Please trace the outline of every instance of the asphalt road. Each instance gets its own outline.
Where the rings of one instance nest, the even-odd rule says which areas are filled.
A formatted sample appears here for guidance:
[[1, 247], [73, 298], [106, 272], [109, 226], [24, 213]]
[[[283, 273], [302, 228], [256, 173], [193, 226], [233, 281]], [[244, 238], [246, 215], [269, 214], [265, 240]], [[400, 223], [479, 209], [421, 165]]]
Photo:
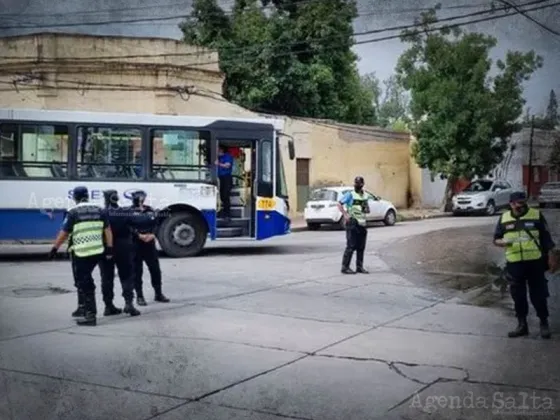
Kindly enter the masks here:
[[[7, 256], [16, 249], [4, 248], [0, 271], [0, 419], [109, 419], [160, 420], [291, 419], [483, 419], [535, 415], [552, 419], [560, 416], [560, 367], [557, 362], [560, 340], [540, 341], [532, 319], [532, 336], [514, 341], [503, 337], [514, 321], [510, 313], [496, 308], [464, 305], [464, 291], [436, 286], [395, 271], [381, 256], [385, 250], [412, 237], [430, 239], [425, 245], [434, 247], [434, 232], [444, 235], [451, 228], [492, 229], [495, 218], [444, 218], [370, 229], [366, 264], [370, 275], [342, 276], [339, 272], [345, 234], [334, 231], [299, 233], [258, 245], [212, 245], [203, 257], [183, 260], [161, 259], [165, 292], [173, 301], [167, 305], [150, 302], [140, 317], [101, 317], [96, 328], [76, 327], [69, 316], [76, 302], [68, 261], [45, 262], [35, 253], [45, 247], [27, 247], [17, 260]], [[146, 278], [146, 297], [152, 297]]]

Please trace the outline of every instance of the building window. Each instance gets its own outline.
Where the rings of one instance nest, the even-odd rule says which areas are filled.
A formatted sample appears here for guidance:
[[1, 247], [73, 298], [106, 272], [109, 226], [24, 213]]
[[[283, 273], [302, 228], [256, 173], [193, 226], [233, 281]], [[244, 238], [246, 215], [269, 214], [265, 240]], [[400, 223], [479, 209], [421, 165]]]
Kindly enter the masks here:
[[4, 177], [31, 178], [67, 178], [68, 148], [69, 139], [67, 126], [51, 125], [20, 125], [8, 124], [0, 126], [0, 159], [1, 165], [0, 176]]
[[549, 167], [549, 174], [548, 178], [549, 182], [558, 182], [558, 170], [553, 167]]
[[84, 126], [78, 128], [77, 170], [79, 178], [137, 179], [142, 177], [141, 156], [142, 135], [140, 129], [115, 127]]
[[159, 180], [192, 181], [211, 181], [210, 150], [210, 133], [206, 131], [166, 130], [151, 130], [150, 142], [152, 149], [152, 164], [150, 172], [150, 178]]

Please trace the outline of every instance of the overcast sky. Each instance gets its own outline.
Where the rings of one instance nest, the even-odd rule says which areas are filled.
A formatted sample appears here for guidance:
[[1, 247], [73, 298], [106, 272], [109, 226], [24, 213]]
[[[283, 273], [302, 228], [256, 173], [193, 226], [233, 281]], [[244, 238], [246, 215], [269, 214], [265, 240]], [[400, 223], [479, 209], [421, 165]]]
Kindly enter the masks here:
[[[0, 36], [46, 31], [85, 33], [100, 35], [111, 35], [159, 37], [180, 39], [181, 34], [177, 26], [180, 19], [159, 20], [129, 23], [98, 24], [97, 22], [185, 16], [189, 14], [192, 0], [162, 0], [156, 1], [134, 0], [0, 0]], [[468, 26], [464, 29], [490, 34], [498, 38], [498, 44], [493, 53], [495, 58], [503, 57], [507, 49], [526, 50], [533, 49], [544, 58], [544, 66], [526, 85], [525, 96], [534, 112], [544, 112], [550, 90], [555, 89], [560, 95], [560, 36], [549, 33], [525, 17], [518, 15]], [[438, 2], [427, 0], [360, 0], [359, 5], [359, 17], [355, 24], [355, 32], [361, 32], [413, 23], [420, 9], [434, 6]], [[360, 57], [359, 68], [361, 73], [375, 72], [382, 80], [391, 75], [398, 58], [406, 47], [398, 40], [366, 43], [354, 47]], [[487, 9], [491, 4], [491, 0], [439, 0], [442, 5], [441, 17], [461, 15]], [[534, 18], [560, 33], [560, 1], [549, 0], [535, 6], [550, 5], [554, 7], [529, 13]], [[398, 33], [398, 32], [358, 36], [356, 41], [364, 41]], [[227, 0], [219, 2], [226, 8], [230, 8], [235, 0]], [[532, 0], [508, 0], [519, 5]], [[93, 25], [84, 25], [85, 21], [97, 23]], [[56, 26], [63, 23], [69, 26]]]

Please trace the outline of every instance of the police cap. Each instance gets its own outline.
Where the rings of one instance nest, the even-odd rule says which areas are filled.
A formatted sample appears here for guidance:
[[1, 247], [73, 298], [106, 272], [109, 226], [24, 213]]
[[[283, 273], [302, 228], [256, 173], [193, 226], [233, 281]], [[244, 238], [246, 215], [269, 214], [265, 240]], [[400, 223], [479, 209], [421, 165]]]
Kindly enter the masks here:
[[141, 190], [135, 190], [131, 195], [132, 199], [145, 199], [147, 195], [145, 191]]
[[81, 200], [86, 199], [90, 196], [89, 195], [87, 187], [83, 186], [79, 186], [74, 188], [73, 192], [73, 196], [74, 200]]
[[526, 201], [527, 199], [525, 192], [521, 191], [517, 191], [510, 194], [510, 202]]

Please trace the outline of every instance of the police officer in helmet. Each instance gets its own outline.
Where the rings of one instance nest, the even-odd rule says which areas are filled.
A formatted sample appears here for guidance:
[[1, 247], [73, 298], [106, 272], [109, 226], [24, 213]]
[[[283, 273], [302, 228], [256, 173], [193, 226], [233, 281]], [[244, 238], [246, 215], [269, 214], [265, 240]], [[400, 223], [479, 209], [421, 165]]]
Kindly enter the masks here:
[[[362, 176], [357, 176], [354, 181], [354, 190], [345, 194], [338, 204], [338, 208], [342, 213], [345, 220], [347, 244], [343, 255], [341, 272], [344, 274], [352, 274], [359, 273], [366, 274], [369, 272], [363, 268], [364, 255], [367, 238], [366, 213], [369, 213], [368, 197], [364, 190], [364, 180]], [[350, 267], [350, 264], [354, 251], [356, 252], [356, 269], [355, 273]]]
[[105, 208], [109, 222], [113, 235], [114, 255], [113, 259], [102, 261], [100, 266], [102, 283], [102, 293], [105, 306], [104, 316], [108, 316], [120, 314], [123, 310], [115, 307], [113, 303], [114, 293], [114, 286], [115, 266], [118, 271], [123, 297], [125, 301], [124, 312], [132, 316], [137, 316], [141, 314], [133, 305], [134, 280], [133, 263], [133, 253], [131, 215], [130, 211], [118, 206], [118, 194], [116, 190], [104, 190]]
[[60, 246], [71, 236], [72, 242], [73, 263], [75, 264], [75, 273], [78, 285], [78, 289], [82, 291], [84, 302], [84, 317], [77, 320], [77, 325], [90, 326], [96, 325], [96, 318], [97, 312], [95, 296], [95, 286], [92, 275], [94, 269], [102, 258], [112, 258], [113, 240], [107, 217], [103, 209], [89, 202], [89, 194], [86, 187], [76, 187], [73, 192], [73, 196], [76, 206], [69, 210], [64, 220], [63, 225], [49, 253], [51, 259], [55, 257]]
[[527, 289], [528, 289], [531, 302], [540, 320], [540, 333], [542, 338], [547, 339], [551, 337], [548, 321], [549, 314], [547, 305], [548, 291], [548, 286], [545, 274], [547, 268], [548, 255], [555, 245], [551, 237], [546, 220], [541, 211], [528, 207], [527, 198], [524, 192], [513, 192], [510, 197], [510, 210], [502, 214], [495, 230], [494, 239], [494, 244], [505, 249], [506, 265], [506, 271], [518, 321], [517, 328], [507, 334], [510, 338], [529, 335], [527, 317], [529, 308], [527, 298]]
[[156, 246], [156, 238], [155, 234], [159, 226], [159, 220], [158, 213], [151, 207], [144, 203], [147, 195], [144, 191], [139, 190], [132, 193], [131, 221], [134, 244], [134, 287], [136, 292], [137, 304], [141, 306], [147, 306], [144, 296], [142, 279], [143, 271], [143, 263], [145, 262], [150, 273], [152, 286], [155, 294], [155, 301], [160, 302], [169, 302], [169, 300], [162, 292], [162, 277], [158, 254]]

